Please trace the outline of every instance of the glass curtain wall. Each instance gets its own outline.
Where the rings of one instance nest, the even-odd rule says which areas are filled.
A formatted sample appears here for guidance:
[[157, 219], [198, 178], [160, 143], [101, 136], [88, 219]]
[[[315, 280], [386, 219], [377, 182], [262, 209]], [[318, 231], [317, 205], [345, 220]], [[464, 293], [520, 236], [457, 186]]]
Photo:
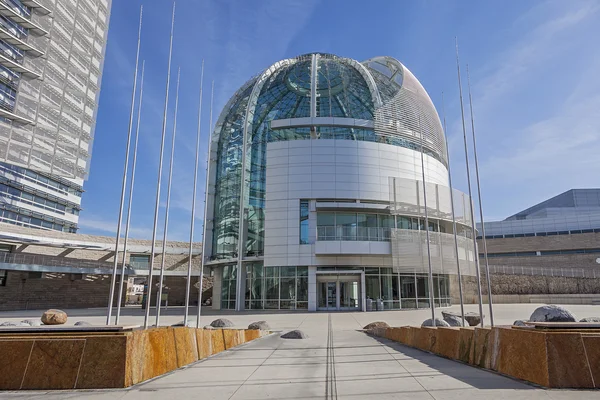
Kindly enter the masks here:
[[[374, 300], [381, 299], [386, 310], [424, 308], [429, 308], [428, 274], [400, 274], [394, 273], [392, 267], [318, 267], [318, 271], [328, 271], [335, 273], [336, 269], [343, 270], [365, 270], [365, 290], [366, 298]], [[451, 301], [449, 291], [449, 279], [447, 275], [438, 275], [434, 274], [434, 297], [436, 306], [447, 306], [451, 305]]]
[[[366, 213], [338, 212], [326, 212], [322, 211], [317, 213], [317, 240], [328, 241], [390, 241], [392, 229], [396, 227], [399, 229], [405, 229], [424, 230], [424, 223], [423, 219], [404, 217], [400, 216], [395, 220], [393, 215], [386, 214]], [[429, 231], [446, 233], [446, 229], [443, 223], [429, 220]]]
[[237, 272], [237, 265], [227, 265], [223, 267], [221, 294], [221, 309], [235, 309], [236, 294]]
[[308, 267], [263, 267], [261, 263], [253, 263], [246, 266], [247, 275], [246, 280], [246, 288], [245, 303], [246, 309], [308, 309]]

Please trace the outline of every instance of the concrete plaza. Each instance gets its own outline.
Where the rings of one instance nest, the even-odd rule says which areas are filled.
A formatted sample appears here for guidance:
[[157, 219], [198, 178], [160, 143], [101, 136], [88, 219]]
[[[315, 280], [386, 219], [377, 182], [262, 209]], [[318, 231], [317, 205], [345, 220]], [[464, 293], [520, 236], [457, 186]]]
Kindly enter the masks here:
[[[600, 391], [546, 390], [490, 372], [445, 359], [383, 339], [371, 337], [357, 330], [370, 321], [383, 320], [393, 325], [417, 324], [430, 315], [429, 309], [399, 312], [347, 313], [244, 313], [223, 315], [240, 327], [264, 318], [276, 330], [302, 329], [310, 338], [303, 340], [282, 340], [277, 333], [219, 354], [166, 375], [123, 390], [11, 392], [0, 393], [0, 399], [24, 398], [67, 399], [91, 398], [104, 399], [268, 399], [332, 399], [336, 398], [359, 399], [454, 399], [475, 398], [498, 399], [600, 399]], [[496, 323], [503, 324], [518, 318], [527, 318], [536, 305], [495, 305]], [[70, 323], [81, 320], [97, 323], [103, 323], [103, 310], [69, 310]], [[579, 318], [600, 314], [600, 306], [570, 306]], [[174, 323], [181, 320], [180, 309], [170, 309], [160, 321], [164, 324]], [[140, 323], [141, 310], [128, 310], [122, 320], [123, 324]], [[28, 311], [18, 313], [0, 313], [0, 320], [38, 316], [38, 312]], [[208, 310], [203, 325], [218, 317]], [[475, 311], [476, 306], [468, 306], [467, 311]]]

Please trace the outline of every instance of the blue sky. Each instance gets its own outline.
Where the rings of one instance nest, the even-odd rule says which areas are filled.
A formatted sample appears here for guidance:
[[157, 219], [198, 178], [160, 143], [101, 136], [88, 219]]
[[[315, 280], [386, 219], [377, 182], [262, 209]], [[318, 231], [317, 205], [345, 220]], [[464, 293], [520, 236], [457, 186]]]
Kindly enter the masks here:
[[[406, 65], [424, 85], [441, 114], [444, 91], [454, 184], [459, 190], [467, 191], [453, 38], [459, 37], [464, 87], [466, 91], [465, 63], [469, 64], [473, 92], [475, 120], [485, 216], [487, 220], [501, 219], [569, 188], [598, 186], [600, 143], [600, 63], [597, 39], [600, 35], [600, 3], [593, 1], [452, 1], [270, 0], [253, 1], [231, 0], [180, 0], [177, 4], [170, 101], [161, 208], [161, 219], [164, 212], [177, 68], [181, 66], [181, 85], [169, 230], [169, 240], [187, 240], [189, 234], [198, 98], [201, 60], [205, 58], [205, 83], [202, 131], [202, 153], [195, 238], [200, 240], [203, 209], [204, 171], [209, 123], [210, 80], [215, 80], [214, 121], [227, 100], [246, 80], [280, 59], [311, 52], [326, 52], [361, 60], [382, 55], [393, 56]], [[140, 0], [114, 0], [112, 10], [90, 175], [84, 186], [79, 232], [108, 235], [115, 234], [135, 58]], [[133, 237], [151, 237], [166, 77], [171, 5], [170, 0], [145, 0], [141, 58], [146, 60], [146, 76], [131, 232]]]

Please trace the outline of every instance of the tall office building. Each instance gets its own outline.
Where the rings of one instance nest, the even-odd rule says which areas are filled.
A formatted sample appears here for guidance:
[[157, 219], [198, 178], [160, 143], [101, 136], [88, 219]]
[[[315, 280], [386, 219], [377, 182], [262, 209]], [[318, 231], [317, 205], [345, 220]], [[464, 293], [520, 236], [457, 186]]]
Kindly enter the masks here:
[[111, 5], [111, 0], [0, 0], [0, 221], [38, 228], [76, 232], [80, 209], [83, 180], [87, 177], [91, 153]]

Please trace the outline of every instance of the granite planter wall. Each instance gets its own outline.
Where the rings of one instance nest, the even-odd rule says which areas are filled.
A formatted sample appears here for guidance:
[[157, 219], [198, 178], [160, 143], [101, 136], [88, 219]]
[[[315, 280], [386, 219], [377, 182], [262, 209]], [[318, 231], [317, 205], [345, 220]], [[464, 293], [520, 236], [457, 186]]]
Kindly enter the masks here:
[[391, 327], [372, 330], [370, 334], [388, 339], [444, 357], [534, 383], [545, 387], [558, 388], [600, 388], [600, 330], [583, 329], [579, 330], [543, 330], [527, 328], [503, 327], [486, 328], [472, 327], [461, 328], [433, 327]]
[[210, 356], [260, 337], [266, 333], [266, 331], [238, 329], [217, 329], [209, 330], [184, 327], [162, 327], [145, 330], [134, 330], [119, 332], [39, 332], [18, 333], [4, 332], [0, 335], [0, 354], [4, 355], [0, 367], [0, 390], [94, 389], [107, 388], [124, 388], [161, 375]]

